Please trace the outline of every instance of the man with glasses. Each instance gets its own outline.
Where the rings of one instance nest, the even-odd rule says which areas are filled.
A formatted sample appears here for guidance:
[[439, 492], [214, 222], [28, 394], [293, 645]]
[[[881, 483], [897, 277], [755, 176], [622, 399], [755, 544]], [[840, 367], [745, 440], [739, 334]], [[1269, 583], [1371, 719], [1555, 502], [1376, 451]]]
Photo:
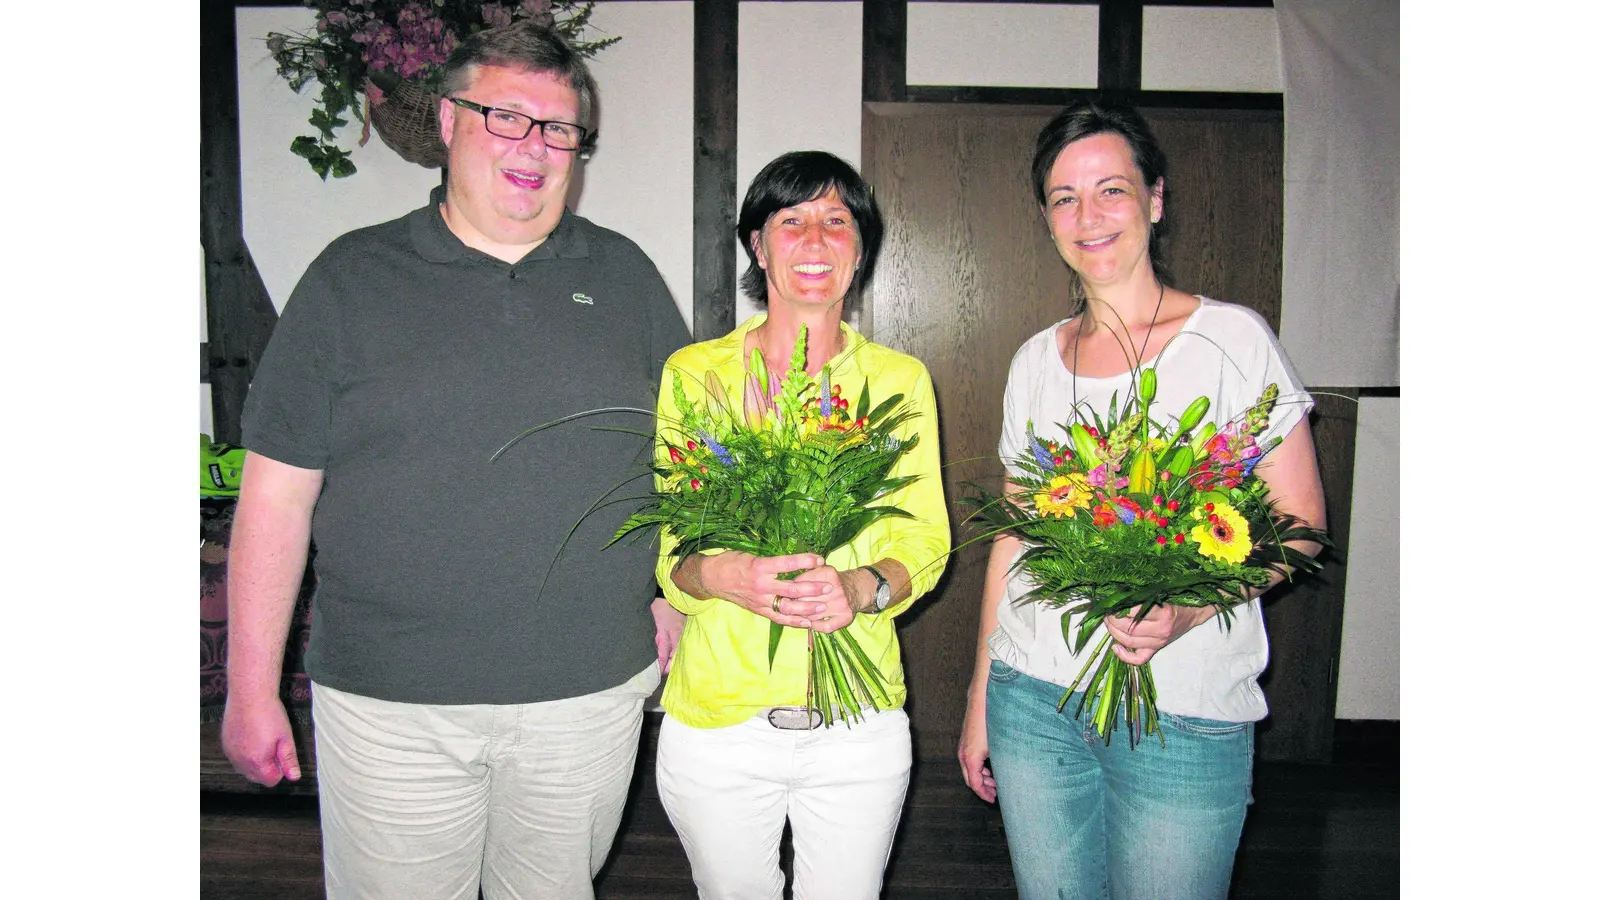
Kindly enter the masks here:
[[294, 289], [252, 386], [242, 422], [248, 454], [231, 547], [229, 693], [222, 738], [230, 759], [248, 778], [268, 786], [301, 775], [277, 686], [290, 613], [313, 536], [318, 580], [306, 665], [311, 676], [325, 875], [329, 897], [477, 897], [587, 898], [617, 830], [639, 743], [642, 705], [661, 679], [652, 645], [653, 550], [644, 542], [600, 551], [627, 513], [595, 502], [648, 469], [650, 421], [615, 413], [538, 431], [491, 456], [527, 428], [587, 410], [652, 409], [664, 358], [688, 341], [685, 325], [656, 269], [633, 242], [564, 210], [576, 160], [593, 152], [592, 82], [582, 60], [556, 33], [525, 21], [468, 37], [445, 66], [439, 112], [449, 169], [429, 204], [399, 219], [346, 234], [323, 251]]

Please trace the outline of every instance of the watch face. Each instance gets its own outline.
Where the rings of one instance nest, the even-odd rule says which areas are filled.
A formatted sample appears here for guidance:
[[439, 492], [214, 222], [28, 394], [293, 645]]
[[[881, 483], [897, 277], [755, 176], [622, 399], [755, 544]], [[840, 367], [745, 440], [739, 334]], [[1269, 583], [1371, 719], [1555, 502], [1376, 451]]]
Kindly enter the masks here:
[[890, 586], [887, 580], [879, 573], [874, 569], [869, 569], [877, 580], [877, 583], [874, 595], [875, 604], [879, 610], [886, 608], [889, 603], [891, 592]]

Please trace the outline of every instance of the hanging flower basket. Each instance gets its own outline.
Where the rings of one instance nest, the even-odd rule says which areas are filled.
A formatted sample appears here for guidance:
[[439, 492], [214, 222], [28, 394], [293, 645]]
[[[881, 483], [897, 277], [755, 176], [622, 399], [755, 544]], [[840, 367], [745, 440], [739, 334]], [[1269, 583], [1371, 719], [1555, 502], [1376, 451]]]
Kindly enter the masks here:
[[348, 151], [339, 145], [339, 132], [355, 119], [362, 122], [360, 144], [367, 142], [370, 127], [405, 160], [431, 169], [445, 165], [446, 152], [438, 131], [437, 90], [443, 64], [460, 42], [475, 32], [529, 18], [561, 34], [585, 59], [621, 39], [617, 35], [587, 42], [582, 36], [594, 8], [590, 0], [306, 0], [305, 5], [316, 10], [316, 30], [302, 34], [269, 33], [265, 42], [280, 75], [296, 93], [314, 80], [321, 89], [308, 121], [318, 133], [296, 137], [289, 148], [324, 179], [348, 177], [357, 171]]
[[371, 85], [368, 89], [369, 121], [381, 139], [405, 161], [428, 168], [439, 168], [447, 162], [447, 148], [441, 139], [438, 115], [439, 96], [417, 81], [402, 81], [395, 90], [386, 94]]

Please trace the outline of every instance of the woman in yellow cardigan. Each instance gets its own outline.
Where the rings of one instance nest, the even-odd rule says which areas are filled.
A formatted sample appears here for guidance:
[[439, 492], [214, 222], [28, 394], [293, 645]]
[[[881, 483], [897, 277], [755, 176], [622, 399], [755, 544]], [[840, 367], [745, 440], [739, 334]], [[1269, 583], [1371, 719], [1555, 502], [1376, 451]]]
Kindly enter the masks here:
[[[688, 616], [661, 701], [667, 713], [659, 740], [657, 778], [662, 802], [689, 856], [700, 898], [781, 899], [779, 845], [786, 819], [792, 826], [796, 900], [877, 898], [909, 780], [911, 753], [903, 671], [893, 620], [938, 582], [951, 544], [940, 476], [936, 408], [929, 374], [917, 359], [871, 342], [843, 322], [843, 301], [871, 272], [882, 237], [882, 221], [869, 188], [852, 166], [826, 152], [808, 151], [781, 155], [756, 176], [744, 200], [736, 232], [751, 262], [740, 287], [768, 308], [723, 337], [685, 347], [669, 359], [662, 381], [658, 422], [672, 420], [674, 371], [691, 401], [699, 401], [708, 372], [725, 385], [744, 385], [751, 351], [759, 349], [776, 379], [785, 375], [799, 329], [808, 328], [806, 370], [814, 378], [826, 364], [845, 397], [857, 397], [867, 380], [874, 398], [903, 393], [916, 415], [904, 425], [902, 437], [921, 436], [891, 474], [920, 476], [886, 500], [912, 516], [883, 518], [825, 559], [809, 553], [767, 559], [736, 551], [692, 554], [679, 562], [665, 539], [657, 574], [668, 603]], [[820, 716], [807, 711], [806, 641], [785, 639], [768, 665], [769, 622], [823, 632], [848, 629], [884, 676], [889, 702], [857, 723], [820, 727]], [[802, 568], [792, 581], [777, 576]]]

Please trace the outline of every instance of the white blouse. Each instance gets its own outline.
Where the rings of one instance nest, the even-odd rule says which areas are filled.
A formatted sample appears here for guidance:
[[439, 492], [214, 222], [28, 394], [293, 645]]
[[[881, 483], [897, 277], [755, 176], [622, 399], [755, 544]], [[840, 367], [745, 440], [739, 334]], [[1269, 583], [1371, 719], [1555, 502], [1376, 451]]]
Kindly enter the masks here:
[[[1155, 421], [1174, 421], [1197, 396], [1208, 395], [1212, 402], [1205, 420], [1221, 426], [1250, 407], [1269, 383], [1276, 383], [1281, 393], [1260, 442], [1287, 435], [1313, 404], [1271, 329], [1257, 313], [1245, 307], [1200, 297], [1200, 305], [1154, 361], [1159, 387], [1150, 413]], [[1220, 616], [1200, 625], [1156, 653], [1151, 662], [1161, 712], [1233, 722], [1260, 721], [1268, 709], [1256, 680], [1268, 662], [1268, 644], [1259, 600], [1235, 608], [1231, 630], [1222, 630]], [[1013, 356], [1004, 398], [1004, 419], [999, 451], [1011, 475], [1021, 474], [1011, 462], [1027, 454], [1027, 422], [1041, 438], [1068, 440], [1059, 425], [1069, 423], [1075, 401], [1105, 415], [1114, 391], [1120, 404], [1135, 387], [1129, 373], [1100, 378], [1073, 376], [1061, 359], [1056, 336], [1065, 319], [1031, 337]], [[1094, 635], [1078, 657], [1063, 639], [1060, 623], [1064, 609], [1014, 601], [1034, 586], [1019, 573], [1011, 578], [989, 644], [990, 655], [1031, 676], [1066, 687], [1074, 681], [1104, 630]], [[1271, 465], [1272, 452], [1261, 463]]]

